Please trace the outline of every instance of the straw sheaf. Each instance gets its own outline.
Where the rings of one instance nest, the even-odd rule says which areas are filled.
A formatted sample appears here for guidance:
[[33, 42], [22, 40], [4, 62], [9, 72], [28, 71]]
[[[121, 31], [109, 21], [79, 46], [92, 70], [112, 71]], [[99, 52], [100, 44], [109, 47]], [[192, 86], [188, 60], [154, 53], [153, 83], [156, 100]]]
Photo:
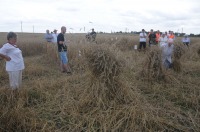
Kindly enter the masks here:
[[200, 47], [197, 51], [197, 52], [200, 57]]
[[172, 67], [174, 71], [179, 72], [181, 71], [181, 67], [182, 67], [179, 59], [175, 59], [172, 64]]
[[181, 57], [184, 53], [185, 52], [183, 46], [179, 45], [175, 45], [174, 48], [174, 58], [176, 59], [180, 59]]
[[122, 51], [126, 51], [132, 49], [133, 45], [134, 42], [133, 42], [129, 39], [125, 37], [123, 37], [118, 41], [116, 43], [116, 47]]
[[98, 78], [102, 80], [104, 80], [104, 82], [109, 81], [107, 82], [112, 82], [112, 80], [118, 76], [121, 70], [121, 66], [120, 61], [118, 61], [112, 53], [107, 50], [101, 49], [101, 48], [99, 49], [97, 48], [89, 54], [87, 55], [88, 61], [88, 63], [94, 77]]
[[176, 72], [180, 72], [181, 70], [181, 66], [182, 68], [180, 60], [182, 56], [185, 52], [184, 47], [180, 45], [175, 45], [174, 50], [174, 59], [172, 65], [173, 70]]
[[[94, 103], [100, 103], [100, 106], [109, 106], [111, 102], [118, 103], [124, 103], [124, 101], [129, 97], [125, 97], [127, 91], [123, 86], [122, 79], [120, 78], [120, 74], [122, 70], [122, 66], [121, 61], [116, 58], [112, 52], [106, 49], [100, 48], [99, 47], [90, 52], [87, 55], [88, 61], [88, 65], [91, 72], [91, 87], [87, 90], [92, 94], [91, 97], [95, 97], [96, 102]], [[93, 91], [92, 93], [90, 92]]]
[[144, 77], [148, 77], [148, 80], [162, 80], [164, 78], [164, 74], [163, 69], [161, 55], [161, 50], [159, 48], [155, 47], [153, 48], [152, 46], [152, 48], [147, 54], [147, 59], [145, 60], [145, 64], [143, 69], [142, 72], [144, 76]]

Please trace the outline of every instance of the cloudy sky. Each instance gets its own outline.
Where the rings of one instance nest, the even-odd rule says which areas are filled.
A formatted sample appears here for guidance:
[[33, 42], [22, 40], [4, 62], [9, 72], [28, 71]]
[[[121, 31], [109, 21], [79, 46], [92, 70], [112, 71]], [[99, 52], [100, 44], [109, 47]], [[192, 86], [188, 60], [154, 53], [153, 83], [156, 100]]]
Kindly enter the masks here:
[[143, 27], [147, 32], [151, 29], [165, 31], [172, 30], [175, 32], [183, 32], [188, 33], [200, 34], [200, 0], [132, 0], [53, 0], [0, 0], [0, 32], [6, 32], [10, 31], [19, 32], [45, 32], [48, 28], [51, 32], [54, 28], [60, 30], [60, 27], [64, 25], [67, 27], [67, 32], [88, 32], [91, 28], [95, 28], [96, 31], [110, 32], [123, 31], [128, 31], [126, 32], [135, 31], [140, 31]]

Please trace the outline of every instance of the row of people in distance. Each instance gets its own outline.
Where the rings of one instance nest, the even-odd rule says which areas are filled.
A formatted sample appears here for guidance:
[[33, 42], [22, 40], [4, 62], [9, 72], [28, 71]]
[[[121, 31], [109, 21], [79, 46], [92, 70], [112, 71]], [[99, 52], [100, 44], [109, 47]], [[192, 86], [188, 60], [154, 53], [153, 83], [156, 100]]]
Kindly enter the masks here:
[[[44, 37], [45, 38], [47, 42], [51, 42], [56, 44], [57, 42], [57, 35], [58, 37], [57, 31], [55, 28], [54, 31], [50, 33], [50, 32], [47, 28], [46, 33]], [[94, 28], [90, 29], [93, 31], [87, 33], [86, 36], [85, 35], [87, 41], [95, 41], [96, 37], [96, 31], [95, 33]]]
[[[162, 32], [162, 35], [159, 30], [155, 33], [154, 33], [152, 28], [148, 35], [146, 33], [144, 29], [141, 30], [143, 31], [139, 34], [140, 38], [139, 50], [141, 50], [142, 46], [145, 50], [146, 46], [147, 40], [148, 37], [148, 42], [149, 46], [156, 45], [160, 45], [160, 46], [165, 43], [166, 43], [169, 38], [175, 40], [175, 36], [173, 32], [174, 31], [169, 31], [168, 33], [166, 32]], [[190, 37], [189, 39], [188, 35], [184, 35], [184, 37], [182, 39], [182, 43], [185, 45], [189, 46], [190, 42]]]
[[48, 43], [49, 42], [57, 43], [57, 35], [58, 37], [57, 31], [55, 28], [54, 31], [50, 33], [50, 32], [47, 28], [46, 33], [44, 37]]

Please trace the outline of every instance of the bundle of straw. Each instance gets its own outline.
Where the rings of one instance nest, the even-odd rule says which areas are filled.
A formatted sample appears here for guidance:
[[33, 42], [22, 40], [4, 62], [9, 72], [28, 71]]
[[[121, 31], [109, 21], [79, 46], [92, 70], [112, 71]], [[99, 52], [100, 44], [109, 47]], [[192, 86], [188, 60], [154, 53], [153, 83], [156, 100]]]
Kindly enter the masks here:
[[112, 52], [107, 49], [96, 47], [98, 48], [94, 49], [86, 54], [88, 63], [88, 66], [91, 73], [91, 86], [87, 89], [90, 94], [91, 97], [93, 97], [93, 102], [91, 103], [99, 103], [97, 104], [104, 107], [108, 106], [112, 103], [110, 102], [119, 103], [123, 103], [130, 97], [127, 97], [127, 89], [126, 89], [121, 85], [123, 85], [122, 80], [120, 76], [120, 74], [122, 70], [122, 64], [121, 60], [117, 59], [113, 52]]
[[162, 61], [161, 54], [161, 50], [157, 47], [151, 47], [151, 49], [147, 54], [147, 59], [145, 61], [145, 65], [142, 71], [142, 72], [144, 76], [144, 77], [148, 77], [148, 81], [162, 80], [164, 76]]
[[183, 46], [179, 45], [175, 45], [174, 50], [174, 59], [172, 65], [173, 70], [177, 72], [180, 72], [181, 70], [181, 64], [180, 59], [182, 56], [184, 52], [184, 50]]
[[200, 47], [197, 51], [197, 52], [200, 57]]

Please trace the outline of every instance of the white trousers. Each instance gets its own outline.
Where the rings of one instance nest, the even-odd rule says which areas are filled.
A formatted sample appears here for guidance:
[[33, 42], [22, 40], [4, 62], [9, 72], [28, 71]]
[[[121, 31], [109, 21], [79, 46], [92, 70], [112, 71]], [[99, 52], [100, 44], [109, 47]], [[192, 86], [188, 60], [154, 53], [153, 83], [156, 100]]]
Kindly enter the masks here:
[[10, 86], [13, 90], [14, 89], [20, 88], [20, 87], [22, 83], [22, 70], [18, 70], [20, 71], [8, 71], [9, 76], [9, 80]]

